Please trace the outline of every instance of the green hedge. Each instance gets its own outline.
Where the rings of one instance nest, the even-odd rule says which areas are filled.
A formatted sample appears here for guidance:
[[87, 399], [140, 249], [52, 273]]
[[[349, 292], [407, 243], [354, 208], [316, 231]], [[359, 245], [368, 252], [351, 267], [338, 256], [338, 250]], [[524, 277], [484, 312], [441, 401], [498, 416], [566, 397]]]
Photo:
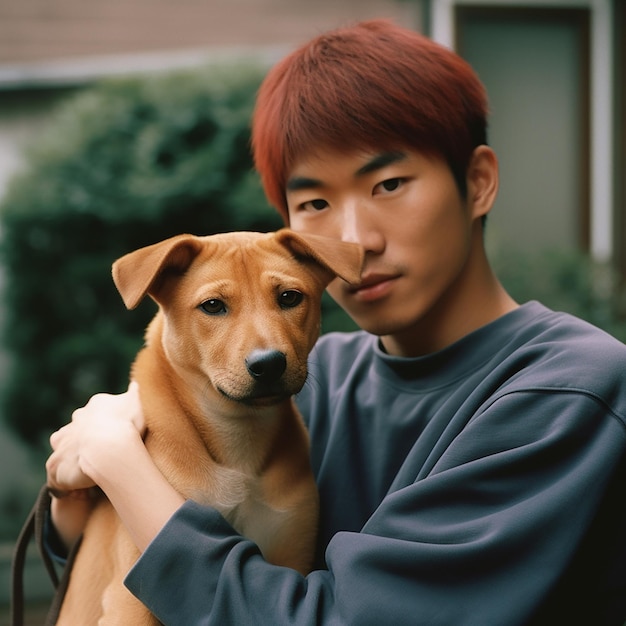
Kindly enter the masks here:
[[584, 319], [610, 333], [622, 342], [626, 342], [626, 296], [621, 279], [610, 265], [592, 261], [587, 255], [575, 250], [547, 249], [532, 253], [511, 249], [493, 251], [491, 255], [494, 268], [509, 293], [519, 302], [538, 300], [555, 310], [565, 311]]
[[254, 95], [263, 74], [261, 67], [226, 66], [151, 78], [119, 80], [101, 84], [66, 102], [27, 156], [28, 168], [13, 180], [0, 208], [3, 263], [6, 269], [4, 344], [11, 357], [0, 395], [3, 418], [26, 442], [37, 443], [70, 418], [71, 412], [97, 390], [119, 391], [126, 385], [130, 360], [141, 344], [144, 327], [156, 308], [148, 300], [135, 312], [126, 311], [110, 277], [111, 262], [124, 253], [181, 232], [205, 234], [238, 229], [273, 230], [282, 223], [265, 201], [249, 156], [249, 123]]

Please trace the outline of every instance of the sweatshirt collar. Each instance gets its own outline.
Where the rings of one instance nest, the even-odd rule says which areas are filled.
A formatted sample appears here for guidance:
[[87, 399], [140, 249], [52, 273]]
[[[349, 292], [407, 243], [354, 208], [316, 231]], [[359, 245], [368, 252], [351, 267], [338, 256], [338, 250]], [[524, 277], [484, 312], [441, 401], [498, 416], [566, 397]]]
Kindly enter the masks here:
[[528, 339], [528, 326], [539, 317], [551, 314], [550, 310], [538, 302], [532, 301], [526, 303], [486, 325], [472, 332], [444, 349], [424, 356], [408, 358], [389, 355], [382, 349], [379, 338], [372, 336], [374, 347], [374, 367], [378, 375], [399, 383], [403, 381], [410, 382], [414, 389], [450, 384], [469, 375], [502, 350], [511, 351], [507, 346], [511, 343], [521, 344]]

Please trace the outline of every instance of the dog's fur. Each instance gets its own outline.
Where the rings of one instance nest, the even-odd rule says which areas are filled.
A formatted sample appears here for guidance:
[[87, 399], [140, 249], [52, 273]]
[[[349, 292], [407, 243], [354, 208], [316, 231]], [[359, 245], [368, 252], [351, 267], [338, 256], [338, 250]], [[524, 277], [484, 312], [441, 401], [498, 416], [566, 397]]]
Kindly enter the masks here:
[[[337, 276], [358, 283], [363, 251], [358, 246], [318, 237], [302, 236], [285, 229], [272, 234], [232, 233], [203, 237], [181, 235], [131, 253], [114, 262], [113, 277], [127, 307], [132, 309], [148, 294], [158, 303], [160, 309], [146, 331], [146, 346], [140, 351], [132, 367], [131, 378], [138, 382], [147, 426], [146, 445], [156, 464], [175, 488], [186, 497], [218, 508], [240, 533], [255, 541], [268, 561], [307, 573], [312, 564], [317, 522], [317, 492], [309, 464], [308, 435], [291, 397], [305, 384], [307, 357], [319, 333], [320, 298], [326, 285]], [[123, 586], [122, 580], [139, 555], [107, 499], [101, 498], [88, 522], [57, 624], [68, 626], [158, 624], [157, 620]]]

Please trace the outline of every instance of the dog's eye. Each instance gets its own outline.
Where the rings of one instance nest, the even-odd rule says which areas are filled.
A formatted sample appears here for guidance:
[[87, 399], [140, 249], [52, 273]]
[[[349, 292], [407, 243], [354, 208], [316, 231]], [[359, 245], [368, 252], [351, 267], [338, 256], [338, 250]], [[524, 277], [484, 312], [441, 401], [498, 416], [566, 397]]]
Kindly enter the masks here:
[[286, 290], [280, 294], [278, 301], [281, 308], [293, 308], [299, 305], [302, 301], [304, 297], [302, 293], [296, 290]]
[[220, 315], [226, 313], [226, 307], [223, 301], [216, 299], [208, 299], [200, 304], [199, 307], [201, 310], [210, 315]]

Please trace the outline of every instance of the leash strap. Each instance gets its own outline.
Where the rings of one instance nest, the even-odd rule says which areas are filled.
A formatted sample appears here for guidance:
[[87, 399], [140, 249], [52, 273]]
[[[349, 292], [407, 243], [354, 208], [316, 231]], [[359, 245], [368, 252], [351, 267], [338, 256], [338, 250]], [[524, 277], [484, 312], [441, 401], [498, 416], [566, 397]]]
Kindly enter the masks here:
[[73, 563], [81, 541], [78, 540], [69, 555], [60, 580], [54, 564], [45, 543], [45, 528], [50, 509], [51, 497], [46, 485], [43, 485], [33, 506], [21, 530], [15, 545], [12, 560], [11, 580], [12, 584], [11, 597], [11, 626], [23, 626], [24, 620], [24, 575], [26, 556], [29, 545], [34, 536], [37, 547], [53, 586], [56, 591], [46, 621], [46, 626], [52, 626], [56, 623], [62, 602], [69, 583], [69, 579]]
[[21, 530], [16, 543], [12, 559], [11, 574], [11, 626], [22, 626], [23, 622], [24, 599], [23, 576], [27, 548], [34, 531], [34, 526], [35, 508], [29, 514], [25, 523]]
[[70, 581], [70, 577], [74, 562], [76, 556], [82, 540], [82, 535], [76, 542], [69, 554], [60, 580], [55, 593], [46, 619], [45, 626], [54, 626], [57, 622], [63, 601]]
[[11, 602], [11, 626], [22, 626], [24, 618], [24, 574], [26, 557], [29, 544], [34, 536], [41, 536], [37, 543], [49, 576], [54, 587], [58, 587], [58, 577], [50, 557], [43, 546], [43, 528], [45, 521], [45, 517], [50, 506], [50, 496], [45, 485], [41, 489], [35, 503], [26, 519], [16, 542], [12, 559], [11, 578], [12, 583]]

